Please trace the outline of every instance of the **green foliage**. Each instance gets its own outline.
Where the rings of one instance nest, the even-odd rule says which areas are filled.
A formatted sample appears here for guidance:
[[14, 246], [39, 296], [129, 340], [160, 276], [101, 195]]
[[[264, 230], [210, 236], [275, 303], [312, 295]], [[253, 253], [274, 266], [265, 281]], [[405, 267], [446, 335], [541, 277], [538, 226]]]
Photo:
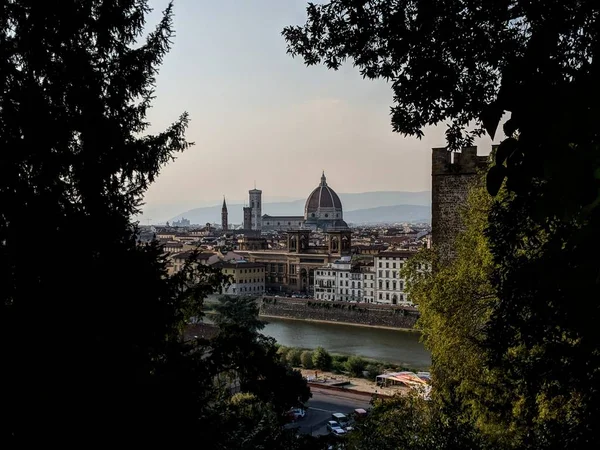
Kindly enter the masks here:
[[370, 363], [365, 366], [365, 370], [367, 373], [366, 378], [373, 381], [375, 380], [377, 376], [381, 374], [382, 372], [380, 365], [376, 364]]
[[472, 426], [453, 420], [451, 412], [444, 414], [437, 404], [425, 400], [416, 394], [404, 396], [396, 396], [390, 400], [376, 400], [367, 418], [355, 424], [355, 431], [349, 435], [348, 449], [372, 449], [391, 450], [400, 449], [423, 450], [485, 449], [494, 447], [488, 447], [483, 439]]
[[331, 355], [322, 347], [317, 347], [313, 352], [313, 366], [317, 369], [327, 371], [331, 368], [332, 360]]
[[[147, 1], [88, 1], [52, 3], [46, 2], [3, 1], [0, 7], [0, 200], [0, 270], [3, 282], [0, 291], [0, 349], [3, 371], [2, 404], [11, 413], [3, 422], [0, 439], [6, 448], [31, 446], [38, 435], [51, 445], [81, 443], [93, 436], [97, 445], [133, 439], [142, 446], [149, 439], [188, 439], [198, 426], [198, 408], [211, 394], [208, 373], [192, 344], [181, 341], [186, 318], [201, 316], [202, 298], [220, 287], [222, 277], [209, 267], [189, 267], [169, 279], [164, 252], [156, 241], [146, 245], [138, 243], [139, 227], [130, 220], [139, 211], [145, 191], [164, 165], [192, 144], [184, 138], [189, 121], [185, 112], [164, 130], [150, 131], [147, 114], [153, 98], [158, 68], [170, 48], [173, 34], [171, 4], [153, 28], [146, 27]], [[26, 411], [34, 404], [37, 412], [33, 416]]]
[[342, 364], [343, 364], [347, 361], [349, 357], [347, 355], [343, 355], [335, 354], [336, 355], [332, 355], [332, 361], [334, 362], [338, 362]]
[[302, 363], [301, 358], [302, 351], [301, 350], [296, 348], [292, 348], [287, 354], [286, 357], [287, 363], [292, 367], [300, 367]]
[[[450, 151], [460, 149], [485, 131], [493, 138], [504, 111], [511, 112], [503, 130], [508, 139], [502, 142], [486, 181], [489, 192], [498, 196], [490, 211], [485, 236], [465, 237], [465, 245], [473, 245], [473, 262], [464, 258], [454, 266], [455, 274], [449, 273], [432, 255], [422, 254], [442, 272], [423, 291], [432, 291], [430, 302], [421, 294], [422, 329], [442, 331], [441, 335], [427, 334], [428, 345], [442, 353], [433, 355], [437, 382], [447, 385], [440, 392], [466, 399], [459, 416], [472, 416], [483, 430], [508, 437], [515, 446], [527, 448], [581, 448], [599, 440], [596, 424], [600, 419], [600, 391], [592, 387], [600, 383], [600, 335], [597, 331], [600, 307], [594, 296], [600, 286], [598, 255], [600, 245], [600, 141], [600, 103], [598, 53], [600, 4], [595, 0], [529, 2], [520, 0], [491, 2], [431, 2], [420, 0], [353, 2], [334, 0], [327, 3], [307, 6], [307, 25], [288, 27], [283, 31], [291, 55], [300, 55], [308, 65], [322, 63], [335, 70], [349, 58], [365, 77], [386, 79], [393, 90], [392, 124], [395, 131], [420, 137], [424, 126], [451, 122], [446, 133]], [[448, 357], [457, 349], [454, 362]], [[472, 374], [482, 375], [478, 383]]]
[[[274, 339], [263, 335], [257, 331], [265, 324], [258, 319], [258, 310], [254, 299], [241, 297], [223, 297], [218, 306], [220, 314], [219, 324], [220, 332], [210, 343], [210, 354], [208, 361], [215, 377], [226, 374], [231, 378], [238, 381], [242, 391], [254, 394], [261, 401], [269, 404], [278, 415], [282, 414], [290, 408], [305, 403], [310, 397], [310, 391], [300, 372], [292, 369], [282, 360], [282, 347], [277, 347]], [[286, 350], [286, 356], [293, 352], [300, 353], [295, 349]]]
[[261, 330], [265, 327], [266, 323], [258, 318], [259, 308], [255, 298], [243, 296], [235, 297], [225, 295], [218, 298], [219, 303], [215, 305], [214, 309], [219, 314], [214, 317], [215, 323], [222, 328], [230, 326], [245, 328], [252, 332], [256, 332]]
[[307, 369], [311, 369], [314, 367], [313, 362], [313, 353], [308, 350], [304, 350], [306, 351], [302, 351], [300, 359], [301, 359], [301, 363], [304, 368]]
[[279, 357], [280, 362], [284, 364], [287, 363], [287, 355], [291, 348], [289, 347], [282, 346], [278, 346], [277, 353]]
[[344, 363], [339, 361], [333, 360], [331, 363], [330, 367], [330, 371], [336, 374], [342, 374], [346, 371], [346, 367]]
[[356, 356], [352, 356], [348, 358], [345, 364], [346, 369], [352, 376], [357, 377], [363, 377], [363, 372], [366, 368], [367, 364], [366, 360], [360, 357]]

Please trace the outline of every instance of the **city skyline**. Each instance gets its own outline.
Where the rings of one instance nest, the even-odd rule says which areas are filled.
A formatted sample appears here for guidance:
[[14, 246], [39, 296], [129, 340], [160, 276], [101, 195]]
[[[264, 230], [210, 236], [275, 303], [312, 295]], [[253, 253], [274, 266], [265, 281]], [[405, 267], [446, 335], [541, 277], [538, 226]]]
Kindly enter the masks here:
[[[166, 56], [157, 78], [156, 100], [149, 116], [153, 131], [165, 128], [184, 111], [189, 111], [191, 122], [186, 136], [196, 144], [165, 167], [146, 195], [143, 219], [161, 220], [191, 208], [217, 204], [223, 195], [234, 200], [242, 199], [255, 182], [265, 193], [265, 201], [306, 198], [324, 169], [337, 192], [348, 193], [383, 191], [430, 191], [431, 148], [445, 145], [444, 126], [426, 128], [424, 139], [406, 138], [391, 131], [389, 109], [392, 104], [392, 91], [385, 82], [364, 80], [355, 68], [348, 64], [336, 72], [320, 67], [305, 67], [301, 59], [294, 59], [286, 54], [286, 45], [280, 33], [285, 25], [304, 22], [306, 2], [298, 0], [284, 2], [265, 0], [249, 3], [226, 0], [219, 2], [178, 0], [175, 5], [173, 50]], [[152, 0], [151, 5], [155, 10], [149, 17], [148, 27], [152, 26], [168, 2], [161, 0]], [[483, 155], [491, 145], [489, 138], [475, 141]]]

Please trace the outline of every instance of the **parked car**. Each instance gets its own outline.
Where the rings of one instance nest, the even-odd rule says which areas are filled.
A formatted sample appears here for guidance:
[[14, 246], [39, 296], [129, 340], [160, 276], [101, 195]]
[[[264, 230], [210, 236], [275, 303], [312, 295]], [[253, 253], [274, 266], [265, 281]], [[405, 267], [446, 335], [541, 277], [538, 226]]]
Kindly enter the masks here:
[[334, 421], [329, 421], [327, 424], [327, 429], [332, 435], [337, 436], [342, 436], [346, 434], [346, 431], [342, 428], [338, 422]]
[[287, 416], [290, 421], [295, 421], [304, 418], [306, 414], [305, 410], [301, 408], [292, 408], [287, 412]]

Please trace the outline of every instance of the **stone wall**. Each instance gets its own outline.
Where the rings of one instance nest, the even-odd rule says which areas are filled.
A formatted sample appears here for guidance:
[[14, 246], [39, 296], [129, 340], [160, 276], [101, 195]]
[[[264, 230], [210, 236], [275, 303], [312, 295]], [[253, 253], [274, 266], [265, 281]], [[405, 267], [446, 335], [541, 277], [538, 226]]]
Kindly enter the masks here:
[[434, 148], [432, 155], [432, 243], [439, 249], [442, 259], [451, 259], [456, 255], [453, 243], [456, 236], [463, 227], [462, 218], [462, 208], [466, 203], [470, 187], [479, 179], [479, 171], [487, 166], [487, 156], [477, 156], [477, 147], [469, 147], [463, 149], [461, 153], [449, 153], [446, 148]]
[[418, 311], [413, 308], [404, 308], [396, 306], [378, 305], [362, 303], [322, 301], [291, 298], [273, 297], [264, 297], [260, 302], [260, 315], [288, 318], [358, 324], [363, 325], [389, 327], [403, 329], [413, 329], [418, 317]]

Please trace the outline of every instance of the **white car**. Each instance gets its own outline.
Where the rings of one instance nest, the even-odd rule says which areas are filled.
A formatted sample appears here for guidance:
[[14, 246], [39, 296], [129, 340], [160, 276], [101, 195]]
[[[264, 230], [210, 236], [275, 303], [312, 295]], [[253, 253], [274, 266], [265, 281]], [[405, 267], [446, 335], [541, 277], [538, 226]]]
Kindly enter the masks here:
[[327, 424], [327, 430], [332, 434], [336, 436], [341, 436], [346, 434], [346, 431], [335, 421], [329, 421]]
[[292, 413], [295, 417], [297, 419], [304, 418], [306, 414], [306, 412], [304, 409], [300, 408], [294, 408], [296, 409], [292, 409]]

